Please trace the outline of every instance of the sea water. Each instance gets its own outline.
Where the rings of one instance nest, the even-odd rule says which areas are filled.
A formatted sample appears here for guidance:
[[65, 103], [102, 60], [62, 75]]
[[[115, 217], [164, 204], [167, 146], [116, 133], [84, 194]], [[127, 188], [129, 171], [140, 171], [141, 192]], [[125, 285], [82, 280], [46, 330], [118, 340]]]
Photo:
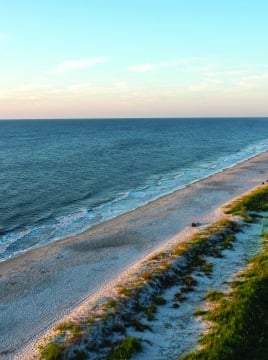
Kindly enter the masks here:
[[204, 118], [188, 119], [144, 119], [36, 120], [0, 121], [0, 261], [14, 256], [28, 250], [81, 232], [97, 224], [143, 205], [159, 197], [172, 192], [268, 150], [268, 118]]

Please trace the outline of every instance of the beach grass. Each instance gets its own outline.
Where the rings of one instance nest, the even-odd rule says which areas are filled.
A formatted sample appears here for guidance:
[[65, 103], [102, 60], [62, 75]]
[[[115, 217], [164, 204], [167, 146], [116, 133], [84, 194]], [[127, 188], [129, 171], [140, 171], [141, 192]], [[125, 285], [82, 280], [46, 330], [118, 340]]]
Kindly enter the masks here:
[[62, 347], [59, 345], [53, 342], [45, 346], [41, 351], [40, 355], [42, 360], [60, 360], [62, 359], [63, 351]]
[[[200, 348], [181, 357], [180, 360], [235, 360], [239, 359], [248, 360], [266, 360], [268, 352], [268, 247], [267, 245], [268, 233], [264, 231], [262, 235], [263, 239], [263, 248], [261, 252], [250, 260], [247, 268], [241, 273], [237, 277], [231, 284], [231, 291], [225, 294], [216, 290], [209, 291], [204, 298], [208, 301], [215, 304], [209, 312], [202, 309], [196, 309], [194, 315], [199, 316], [203, 316], [204, 320], [211, 322], [213, 325], [207, 333], [199, 339]], [[226, 213], [241, 216], [247, 224], [252, 221], [252, 217], [248, 212], [264, 212], [268, 210], [268, 186], [266, 185], [255, 190], [248, 195], [244, 196], [228, 206]], [[228, 248], [232, 248], [233, 239], [229, 236], [223, 244]]]
[[[181, 291], [174, 296], [174, 302], [184, 302], [187, 298], [187, 293], [193, 291], [198, 282], [192, 274], [193, 271], [198, 270], [206, 275], [210, 275], [213, 270], [213, 264], [206, 261], [205, 256], [210, 255], [215, 256], [219, 255], [215, 249], [218, 248], [220, 253], [226, 246], [222, 244], [230, 241], [230, 237], [235, 241], [234, 232], [240, 231], [240, 227], [235, 222], [225, 219], [202, 230], [199, 234], [194, 235], [189, 243], [185, 242], [174, 246], [169, 252], [162, 252], [158, 255], [151, 257], [150, 261], [145, 263], [145, 269], [141, 269], [139, 273], [130, 282], [121, 284], [117, 287], [118, 295], [116, 298], [109, 298], [101, 305], [101, 312], [97, 317], [95, 312], [86, 323], [86, 332], [90, 332], [94, 326], [110, 327], [111, 332], [119, 332], [126, 336], [125, 326], [121, 322], [117, 323], [116, 317], [125, 316], [125, 325], [130, 326], [137, 331], [141, 331], [150, 330], [150, 326], [146, 324], [146, 321], [150, 322], [154, 321], [159, 306], [163, 306], [167, 303], [164, 297], [161, 293], [164, 289], [171, 287], [177, 284], [181, 284]], [[85, 347], [81, 341], [82, 336], [87, 337], [79, 325], [71, 321], [67, 321], [58, 325], [55, 329], [58, 334], [54, 342], [50, 343], [41, 350], [41, 359], [47, 360], [54, 359], [63, 359], [65, 355], [69, 353], [72, 348], [76, 350], [76, 356], [83, 358], [85, 351], [80, 349], [79, 346]], [[136, 340], [128, 336], [119, 342], [105, 341], [105, 335], [102, 344], [111, 349], [107, 359], [128, 359], [130, 354], [138, 350], [139, 346]], [[132, 309], [128, 316], [120, 314], [120, 307], [127, 305]], [[145, 301], [141, 299], [139, 294], [144, 291], [147, 293]], [[178, 259], [185, 259], [180, 266], [175, 265]], [[97, 349], [100, 345], [92, 345], [86, 348]]]
[[201, 349], [195, 351], [180, 358], [182, 360], [234, 360], [238, 359], [249, 360], [266, 360], [268, 352], [268, 250], [266, 246], [263, 253], [252, 258], [247, 269], [240, 275], [238, 279], [232, 283], [232, 289], [230, 293], [225, 294], [214, 291], [207, 294], [206, 299], [217, 303], [217, 306], [208, 312], [197, 309], [195, 315], [204, 316], [204, 319], [213, 323], [214, 325], [209, 332], [200, 339]]
[[259, 212], [262, 211], [264, 212], [268, 210], [268, 185], [263, 185], [265, 186], [260, 187], [248, 194], [238, 199], [232, 203], [227, 207], [225, 212], [228, 214], [239, 215], [245, 219], [246, 221], [250, 222], [250, 215], [247, 213], [251, 211]]
[[[114, 343], [103, 338], [102, 345], [92, 344], [88, 346], [83, 345], [82, 338], [87, 338], [87, 332], [96, 327], [110, 328], [110, 332], [119, 332], [126, 336], [125, 329], [122, 322], [138, 331], [150, 330], [150, 326], [145, 323], [154, 321], [158, 307], [166, 305], [166, 300], [161, 293], [164, 289], [169, 288], [177, 284], [181, 284], [181, 291], [174, 296], [174, 302], [184, 302], [187, 298], [187, 292], [194, 291], [197, 281], [191, 272], [198, 270], [209, 276], [213, 270], [213, 265], [204, 258], [208, 255], [218, 256], [217, 248], [220, 254], [226, 247], [224, 243], [235, 240], [234, 233], [240, 230], [240, 226], [226, 218], [209, 226], [198, 233], [190, 241], [175, 245], [169, 252], [157, 254], [150, 258], [145, 264], [145, 268], [139, 271], [130, 282], [120, 284], [117, 288], [118, 296], [114, 298], [109, 298], [102, 304], [100, 314], [89, 316], [84, 331], [80, 325], [70, 321], [59, 324], [55, 329], [58, 334], [54, 340], [41, 349], [41, 359], [47, 360], [54, 359], [63, 359], [70, 351], [75, 352], [77, 359], [84, 356], [85, 351], [80, 349], [88, 348], [96, 350], [104, 345], [111, 349], [107, 359], [128, 359], [132, 353], [139, 349], [140, 341], [130, 336]], [[130, 307], [130, 312], [126, 315], [120, 314], [120, 309], [126, 305]], [[176, 265], [177, 259], [185, 259], [180, 266]], [[145, 301], [139, 296], [143, 292], [147, 293]], [[124, 320], [116, 322], [118, 317], [123, 316]]]
[[136, 352], [140, 351], [142, 348], [140, 340], [132, 336], [129, 336], [122, 340], [118, 342], [118, 343], [107, 357], [107, 360], [125, 360], [130, 359], [132, 355]]
[[[54, 359], [62, 359], [70, 349], [77, 354], [77, 359], [84, 357], [83, 343], [81, 343], [81, 332], [85, 340], [94, 327], [106, 329], [102, 332], [107, 335], [107, 326], [114, 332], [119, 327], [129, 326], [138, 331], [150, 330], [150, 326], [145, 321], [154, 321], [158, 306], [166, 305], [166, 301], [162, 293], [164, 289], [180, 284], [181, 288], [174, 296], [174, 302], [184, 302], [187, 298], [187, 292], [193, 291], [198, 282], [192, 272], [198, 271], [208, 276], [213, 272], [213, 263], [206, 261], [207, 256], [222, 257], [224, 250], [233, 248], [233, 244], [236, 239], [235, 234], [241, 230], [241, 221], [233, 220], [227, 217], [202, 229], [192, 237], [189, 242], [182, 242], [175, 245], [167, 252], [161, 252], [149, 258], [132, 280], [117, 287], [117, 296], [110, 298], [102, 304], [101, 311], [97, 317], [95, 312], [88, 321], [84, 334], [80, 326], [69, 322], [61, 324], [56, 329], [59, 334], [54, 341], [41, 348], [41, 359], [47, 360]], [[207, 293], [206, 300], [218, 304], [210, 310], [197, 309], [193, 315], [203, 316], [205, 320], [215, 323], [213, 330], [204, 335], [200, 341], [202, 348], [184, 356], [183, 360], [198, 359], [241, 359], [238, 357], [230, 357], [239, 352], [243, 342], [247, 341], [247, 347], [256, 352], [260, 357], [256, 359], [262, 360], [263, 346], [267, 346], [267, 324], [257, 325], [256, 321], [267, 315], [267, 310], [261, 301], [263, 297], [268, 305], [267, 292], [267, 273], [261, 270], [261, 266], [267, 267], [268, 253], [264, 252], [252, 260], [249, 270], [237, 281], [232, 284], [233, 290], [228, 296], [218, 291], [214, 290]], [[268, 186], [264, 186], [229, 205], [225, 213], [242, 216], [245, 222], [251, 222], [249, 212], [267, 210]], [[121, 331], [125, 338], [117, 341], [105, 341], [105, 334], [102, 342], [91, 347], [98, 351], [105, 343], [111, 351], [107, 353], [107, 360], [119, 359], [129, 359], [134, 352], [142, 350], [140, 340]], [[267, 244], [268, 234], [264, 232], [263, 237]], [[253, 339], [249, 336], [247, 328], [253, 333]], [[63, 339], [58, 343], [59, 336]], [[146, 294], [144, 299], [141, 294]], [[126, 313], [125, 307], [129, 309]]]

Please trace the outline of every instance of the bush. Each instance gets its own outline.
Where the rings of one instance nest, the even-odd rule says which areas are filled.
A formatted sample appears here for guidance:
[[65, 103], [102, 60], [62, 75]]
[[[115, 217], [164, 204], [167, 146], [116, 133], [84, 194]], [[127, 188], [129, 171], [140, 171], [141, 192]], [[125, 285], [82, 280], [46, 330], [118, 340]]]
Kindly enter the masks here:
[[120, 341], [113, 350], [108, 356], [107, 359], [110, 360], [125, 360], [130, 359], [133, 354], [141, 350], [141, 345], [140, 340], [134, 337], [130, 336]]
[[[218, 306], [214, 308], [205, 315], [206, 320], [215, 322], [215, 326], [213, 326], [209, 332], [204, 335], [200, 341], [202, 348], [184, 356], [180, 359], [187, 360], [235, 360], [239, 359], [248, 360], [267, 360], [268, 338], [268, 249], [265, 253], [257, 256], [252, 259], [251, 265], [241, 276], [244, 281], [235, 281], [232, 285], [233, 291], [229, 294], [225, 295], [216, 291], [212, 291], [205, 296], [209, 301], [218, 301]], [[201, 311], [197, 310], [194, 315], [200, 315]]]
[[41, 359], [46, 360], [61, 360], [62, 358], [62, 350], [60, 346], [58, 344], [54, 343], [49, 343], [46, 347], [41, 350]]
[[224, 295], [224, 293], [214, 290], [209, 291], [206, 295], [205, 298], [205, 299], [211, 301], [217, 301], [221, 299]]
[[211, 273], [213, 270], [213, 264], [208, 262], [204, 264], [203, 264], [201, 268], [201, 272], [202, 271], [207, 275], [211, 274]]
[[247, 195], [239, 200], [235, 201], [226, 211], [226, 213], [229, 213], [237, 215], [241, 215], [242, 217], [246, 216], [246, 220], [247, 218], [247, 211], [267, 211], [268, 209], [268, 186], [266, 186], [253, 191], [251, 194]]
[[155, 296], [154, 298], [153, 296], [153, 301], [155, 305], [165, 305], [166, 303], [166, 301], [163, 296]]
[[145, 309], [145, 313], [147, 317], [148, 322], [149, 321], [153, 321], [155, 317], [156, 316], [154, 316], [157, 310], [155, 305], [152, 305], [150, 306]]

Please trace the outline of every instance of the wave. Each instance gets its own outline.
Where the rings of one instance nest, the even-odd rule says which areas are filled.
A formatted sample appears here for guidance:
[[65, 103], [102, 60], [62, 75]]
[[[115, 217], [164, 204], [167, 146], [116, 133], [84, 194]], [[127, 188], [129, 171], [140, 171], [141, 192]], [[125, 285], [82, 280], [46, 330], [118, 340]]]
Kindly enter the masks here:
[[[52, 224], [42, 224], [21, 230], [14, 231], [4, 235], [0, 239], [0, 261], [14, 256], [33, 248], [39, 247], [47, 244], [67, 237], [76, 235], [90, 228], [95, 225], [118, 216], [148, 203], [160, 197], [171, 193], [188, 185], [206, 178], [227, 168], [232, 167], [242, 162], [268, 150], [268, 141], [263, 141], [248, 146], [229, 156], [223, 156], [213, 160], [201, 161], [196, 161], [184, 168], [171, 171], [158, 176], [154, 175], [150, 178], [146, 180], [146, 184], [137, 188], [124, 192], [120, 192], [108, 201], [91, 208], [85, 206], [74, 213], [61, 216], [55, 218]], [[89, 193], [84, 196], [89, 196]]]

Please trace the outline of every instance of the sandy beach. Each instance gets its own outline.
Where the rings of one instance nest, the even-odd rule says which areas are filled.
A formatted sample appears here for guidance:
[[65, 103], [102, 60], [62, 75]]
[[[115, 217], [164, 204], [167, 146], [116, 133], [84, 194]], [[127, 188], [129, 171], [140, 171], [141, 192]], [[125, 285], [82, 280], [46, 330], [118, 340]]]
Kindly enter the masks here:
[[268, 178], [268, 152], [256, 157], [189, 186], [170, 195], [163, 197], [140, 208], [99, 225], [93, 227], [89, 230], [79, 235], [62, 240], [39, 249], [32, 250], [20, 256], [0, 263], [0, 355], [4, 359], [23, 359], [23, 349], [44, 334], [56, 321], [69, 314], [78, 306], [86, 300], [110, 286], [117, 277], [148, 254], [168, 241], [179, 238], [183, 238], [194, 229], [190, 226], [192, 222], [206, 223], [216, 221], [218, 214], [217, 209], [225, 203], [259, 185]]

